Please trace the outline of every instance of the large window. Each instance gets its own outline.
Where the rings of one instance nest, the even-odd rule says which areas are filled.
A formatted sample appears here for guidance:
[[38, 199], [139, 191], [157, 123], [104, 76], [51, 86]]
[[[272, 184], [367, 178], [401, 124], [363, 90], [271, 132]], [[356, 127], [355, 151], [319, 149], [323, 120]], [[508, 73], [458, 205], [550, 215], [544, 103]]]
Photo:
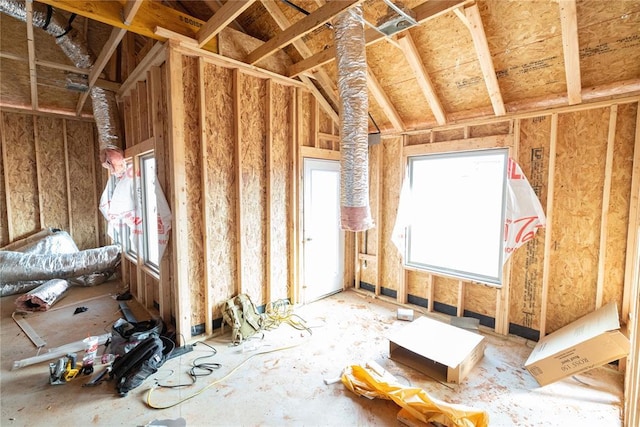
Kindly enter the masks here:
[[405, 265], [444, 275], [501, 286], [503, 258], [503, 233], [505, 213], [506, 173], [508, 158], [508, 149], [492, 149], [488, 150], [433, 154], [411, 157], [408, 162], [408, 178], [409, 190], [401, 207], [406, 213]]

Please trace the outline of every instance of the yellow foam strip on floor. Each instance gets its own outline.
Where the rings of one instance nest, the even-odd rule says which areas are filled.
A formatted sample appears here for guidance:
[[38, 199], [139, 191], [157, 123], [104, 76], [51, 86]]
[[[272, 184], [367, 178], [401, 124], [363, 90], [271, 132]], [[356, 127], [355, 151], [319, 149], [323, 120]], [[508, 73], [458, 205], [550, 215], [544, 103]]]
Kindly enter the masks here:
[[398, 384], [394, 377], [386, 372], [379, 374], [376, 370], [358, 365], [353, 365], [343, 370], [342, 381], [345, 386], [356, 394], [372, 399], [377, 398], [392, 400], [407, 411], [412, 416], [423, 423], [437, 422], [449, 427], [488, 427], [489, 417], [486, 412], [462, 405], [456, 404], [450, 404], [431, 397], [422, 389], [414, 387], [408, 387]]

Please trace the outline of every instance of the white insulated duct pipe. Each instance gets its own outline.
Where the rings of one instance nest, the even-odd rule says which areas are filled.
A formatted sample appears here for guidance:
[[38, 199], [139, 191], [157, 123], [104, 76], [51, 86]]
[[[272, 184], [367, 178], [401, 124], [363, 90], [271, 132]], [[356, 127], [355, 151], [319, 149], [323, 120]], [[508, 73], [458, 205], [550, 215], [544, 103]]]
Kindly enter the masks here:
[[[95, 87], [90, 90], [94, 117], [98, 133], [100, 152], [100, 161], [105, 168], [109, 169], [111, 173], [119, 176], [124, 172], [125, 168], [122, 149], [120, 147], [120, 124], [118, 119], [116, 98], [114, 92]], [[32, 21], [34, 27], [40, 28], [56, 38], [56, 42], [75, 66], [81, 69], [90, 69], [95, 61], [95, 57], [88, 47], [86, 42], [75, 29], [71, 27], [70, 22], [49, 6], [34, 2]], [[10, 0], [0, 0], [0, 12], [20, 20], [26, 23], [26, 7], [24, 1]]]
[[338, 71], [338, 86], [340, 98], [341, 177], [341, 228], [350, 231], [363, 231], [373, 227], [369, 203], [368, 162], [368, 106], [367, 69], [362, 5], [358, 5], [339, 15], [334, 22], [337, 67]]

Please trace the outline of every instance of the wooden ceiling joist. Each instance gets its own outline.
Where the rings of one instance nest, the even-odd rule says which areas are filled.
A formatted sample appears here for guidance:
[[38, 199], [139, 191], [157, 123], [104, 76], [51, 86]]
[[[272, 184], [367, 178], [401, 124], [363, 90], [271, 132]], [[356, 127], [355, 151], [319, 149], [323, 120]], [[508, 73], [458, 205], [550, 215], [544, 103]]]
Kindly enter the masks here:
[[[418, 6], [413, 9], [417, 22], [422, 23], [426, 21], [442, 15], [470, 3], [472, 0], [440, 0], [436, 1], [427, 1]], [[332, 46], [290, 66], [288, 72], [289, 77], [294, 77], [335, 60], [336, 53], [335, 46]], [[387, 38], [384, 35], [376, 30], [370, 28], [365, 31], [365, 42], [367, 46]]]
[[446, 122], [446, 115], [442, 105], [429, 76], [420, 57], [414, 42], [409, 32], [406, 32], [403, 36], [398, 39], [399, 44], [407, 60], [426, 99], [438, 124], [443, 126]]
[[[205, 22], [201, 20], [164, 5], [157, 1], [146, 1], [140, 0], [139, 8], [130, 25], [125, 24], [123, 18], [123, 8], [121, 3], [117, 1], [65, 0], [38, 0], [39, 2], [50, 5], [55, 8], [77, 14], [105, 24], [158, 40], [164, 41], [167, 39], [154, 31], [158, 27], [162, 27], [173, 32], [194, 39]], [[202, 48], [217, 53], [217, 42], [215, 37]]]
[[33, 4], [32, 0], [28, 0], [25, 2], [26, 18], [27, 44], [28, 50], [28, 59], [30, 82], [31, 102], [33, 110], [38, 110], [38, 96], [37, 83], [36, 62], [34, 38], [33, 25]]
[[202, 26], [197, 35], [198, 47], [202, 48], [204, 46], [224, 28], [233, 21], [252, 4], [256, 0], [236, 0], [234, 1], [228, 1]]
[[562, 33], [563, 49], [568, 99], [570, 105], [578, 104], [582, 102], [581, 89], [581, 77], [577, 19], [576, 4], [575, 0], [562, 0], [558, 2], [560, 15]]
[[337, 15], [356, 4], [364, 0], [343, 0], [341, 1], [333, 1], [328, 3], [301, 19], [285, 30], [281, 32], [247, 55], [246, 63], [253, 64], [270, 55], [279, 49], [287, 45], [313, 31], [326, 23]]
[[[291, 23], [276, 3], [270, 0], [261, 0], [261, 2], [279, 27], [283, 30], [291, 26]], [[321, 87], [334, 105], [338, 105], [338, 98], [334, 88], [332, 80], [324, 70], [318, 70], [315, 77]], [[300, 54], [304, 58], [311, 56], [312, 52], [301, 38], [292, 43], [294, 47]], [[317, 89], [314, 93], [325, 110], [328, 104], [330, 111], [327, 111], [332, 117], [337, 115], [329, 103], [325, 104], [327, 101]], [[306, 77], [307, 85], [311, 84], [315, 90], [315, 85]], [[322, 100], [317, 97], [322, 97]]]
[[478, 6], [475, 3], [464, 9], [464, 15], [459, 8], [455, 11], [458, 16], [470, 31], [483, 76], [493, 108], [494, 114], [499, 117], [506, 114], [505, 108], [500, 88], [498, 83], [496, 74], [479, 10]]
[[372, 74], [370, 70], [367, 70], [367, 84], [368, 88], [392, 124], [396, 131], [402, 132], [405, 128], [405, 126], [397, 111], [382, 88], [376, 77]]

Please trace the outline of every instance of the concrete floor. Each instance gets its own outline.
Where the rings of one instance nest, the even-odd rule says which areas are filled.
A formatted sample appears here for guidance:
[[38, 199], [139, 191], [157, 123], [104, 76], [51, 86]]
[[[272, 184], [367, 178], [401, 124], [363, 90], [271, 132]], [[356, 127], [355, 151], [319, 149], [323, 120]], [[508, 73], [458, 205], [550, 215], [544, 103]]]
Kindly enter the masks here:
[[[154, 405], [170, 405], [199, 392], [196, 396], [169, 409], [150, 409], [145, 402], [147, 392], [154, 383], [175, 384], [190, 382], [186, 372], [195, 358], [212, 354], [206, 346], [197, 343], [193, 352], [169, 361], [141, 386], [122, 399], [115, 392], [113, 381], [92, 388], [81, 387], [90, 377], [80, 377], [66, 384], [53, 386], [48, 383], [48, 363], [42, 363], [11, 371], [13, 361], [36, 355], [35, 347], [11, 318], [15, 295], [0, 299], [1, 313], [0, 401], [2, 426], [69, 426], [83, 425], [124, 426], [169, 425], [208, 426], [395, 426], [399, 409], [393, 402], [357, 397], [340, 383], [326, 385], [323, 380], [338, 376], [344, 367], [374, 360], [405, 383], [423, 388], [433, 397], [453, 403], [461, 403], [489, 412], [491, 426], [621, 426], [623, 375], [611, 367], [602, 367], [541, 388], [522, 366], [535, 343], [513, 337], [501, 337], [481, 329], [487, 340], [484, 357], [461, 384], [443, 384], [389, 359], [387, 333], [407, 324], [396, 319], [396, 305], [352, 291], [346, 291], [296, 309], [312, 329], [312, 336], [283, 324], [277, 330], [267, 332], [262, 340], [251, 340], [244, 348], [230, 346], [228, 333], [206, 341], [218, 351], [209, 361], [223, 364], [212, 375], [198, 379], [195, 386], [175, 389], [157, 389], [151, 396]], [[105, 284], [95, 288], [75, 288], [50, 311], [30, 318], [29, 322], [47, 342], [47, 349], [105, 332], [119, 316], [115, 299], [101, 295], [118, 293], [115, 284]], [[138, 320], [148, 318], [142, 309], [130, 303]], [[295, 348], [263, 354], [257, 353], [295, 344]], [[88, 312], [72, 315], [73, 310], [80, 305], [89, 307]], [[245, 361], [236, 371], [223, 381], [212, 385]]]

